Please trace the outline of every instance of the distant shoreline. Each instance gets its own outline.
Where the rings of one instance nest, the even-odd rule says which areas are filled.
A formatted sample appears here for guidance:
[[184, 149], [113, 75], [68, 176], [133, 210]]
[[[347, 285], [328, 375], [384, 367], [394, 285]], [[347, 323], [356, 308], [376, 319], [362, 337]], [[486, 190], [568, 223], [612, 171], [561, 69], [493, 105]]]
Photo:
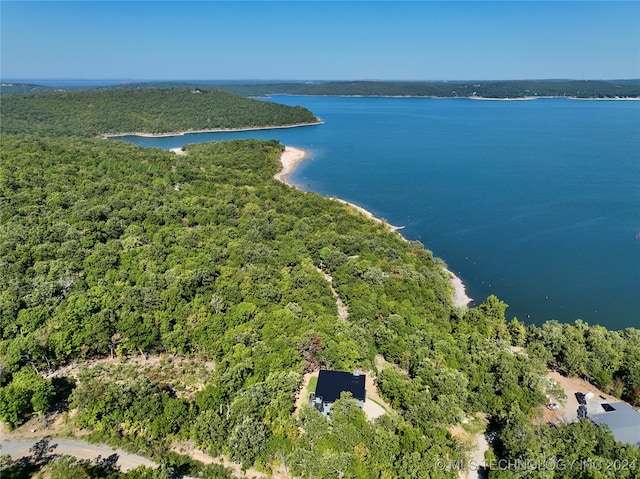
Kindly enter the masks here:
[[195, 130], [188, 130], [176, 132], [159, 133], [133, 132], [106, 134], [102, 134], [101, 137], [105, 139], [110, 138], [114, 138], [128, 136], [135, 136], [147, 138], [156, 138], [184, 136], [190, 134], [208, 133], [229, 132], [236, 132], [261, 130], [284, 129], [318, 125], [325, 123], [321, 119], [316, 122], [313, 122], [294, 124], [275, 126], [249, 127], [235, 128], [226, 129], [222, 128]]
[[536, 96], [514, 97], [501, 97], [465, 96], [445, 96], [423, 95], [377, 95], [355, 94], [305, 94], [283, 93], [272, 93], [263, 95], [254, 95], [250, 98], [257, 98], [268, 99], [274, 96], [309, 97], [326, 97], [349, 98], [380, 98], [413, 99], [432, 99], [455, 100], [467, 99], [478, 100], [505, 101], [522, 101], [542, 99], [564, 99], [582, 101], [640, 101], [640, 97], [607, 97], [603, 98], [597, 97], [554, 96]]
[[[280, 158], [283, 168], [272, 177], [290, 187], [296, 188], [296, 186], [287, 180], [287, 176], [291, 174], [296, 168], [307, 156], [307, 152], [301, 149], [289, 146], [285, 146]], [[467, 308], [469, 304], [474, 300], [466, 294], [466, 288], [461, 279], [448, 269], [444, 268], [446, 272], [450, 275], [449, 281], [453, 289], [452, 298], [453, 305], [459, 308]], [[391, 231], [396, 232], [404, 227], [400, 227], [391, 225], [384, 220], [377, 217], [368, 210], [362, 207], [345, 200], [335, 197], [330, 197], [334, 200], [353, 208], [370, 219], [389, 227]], [[404, 241], [409, 241], [399, 233]]]
[[537, 96], [515, 97], [508, 97], [504, 98], [494, 97], [489, 97], [471, 96], [469, 97], [463, 97], [478, 100], [505, 101], [522, 101], [542, 99], [563, 99], [583, 101], [635, 101], [640, 100], [640, 97], [625, 97], [603, 98], [587, 98], [567, 96]]

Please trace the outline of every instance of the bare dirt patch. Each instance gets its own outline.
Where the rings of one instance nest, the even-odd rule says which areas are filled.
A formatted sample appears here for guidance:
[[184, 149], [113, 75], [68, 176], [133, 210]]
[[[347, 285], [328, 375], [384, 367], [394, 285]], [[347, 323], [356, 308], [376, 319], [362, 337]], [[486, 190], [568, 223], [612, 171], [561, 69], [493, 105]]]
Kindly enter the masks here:
[[373, 421], [386, 413], [385, 409], [382, 406], [371, 400], [371, 398], [367, 397], [363, 405], [363, 410], [369, 421]]
[[73, 410], [67, 413], [56, 412], [47, 414], [41, 417], [35, 416], [20, 426], [10, 431], [4, 423], [0, 422], [0, 440], [31, 439], [36, 440], [46, 436], [61, 436], [80, 437], [85, 436], [91, 432], [87, 430], [75, 428], [67, 419], [74, 416], [76, 411]]
[[584, 393], [593, 392], [593, 397], [587, 400], [587, 411], [595, 412], [599, 408], [601, 403], [616, 402], [621, 400], [605, 393], [592, 384], [582, 379], [573, 377], [567, 377], [554, 370], [548, 373], [548, 378], [558, 383], [562, 388], [566, 396], [566, 402], [564, 403], [551, 396], [549, 401], [558, 404], [558, 409], [552, 411], [545, 407], [544, 423], [555, 423], [560, 422], [569, 423], [574, 422], [577, 418], [578, 402], [575, 393], [580, 392]]
[[[379, 404], [378, 408], [371, 406], [372, 412], [375, 414], [379, 412], [378, 409], [381, 405], [383, 409], [389, 412], [393, 410], [391, 406], [381, 397], [378, 391], [377, 384], [374, 374], [371, 372], [367, 372], [365, 380], [365, 386], [367, 398], [366, 399], [365, 404], [371, 400], [372, 400]], [[372, 420], [372, 417], [368, 415], [369, 419]]]

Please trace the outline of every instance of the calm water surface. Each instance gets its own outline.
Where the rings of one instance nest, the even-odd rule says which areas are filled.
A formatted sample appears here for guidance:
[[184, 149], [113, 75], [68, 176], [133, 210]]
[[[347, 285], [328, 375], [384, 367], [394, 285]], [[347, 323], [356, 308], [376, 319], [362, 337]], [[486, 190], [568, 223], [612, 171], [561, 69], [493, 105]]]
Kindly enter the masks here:
[[290, 179], [303, 189], [340, 197], [360, 205], [395, 225], [405, 226], [403, 236], [420, 241], [462, 278], [477, 304], [493, 293], [510, 305], [506, 315], [538, 324], [549, 318], [569, 322], [578, 318], [614, 329], [640, 325], [640, 167], [640, 101], [579, 101], [559, 99], [528, 101], [484, 101], [454, 99], [299, 97], [277, 96], [271, 99], [280, 103], [305, 106], [326, 122], [321, 126], [249, 132], [198, 134], [154, 139], [131, 137], [124, 138], [139, 145], [172, 148], [188, 143], [243, 138], [279, 139], [282, 143], [306, 149], [310, 154]]

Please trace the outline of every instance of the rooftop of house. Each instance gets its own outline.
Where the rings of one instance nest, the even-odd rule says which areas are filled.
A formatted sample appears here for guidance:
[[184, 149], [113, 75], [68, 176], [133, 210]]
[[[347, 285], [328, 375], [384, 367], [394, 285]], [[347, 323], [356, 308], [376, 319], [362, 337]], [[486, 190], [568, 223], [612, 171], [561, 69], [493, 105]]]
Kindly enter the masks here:
[[588, 414], [591, 421], [599, 426], [605, 424], [609, 427], [617, 441], [640, 446], [640, 412], [623, 402], [617, 402], [613, 403], [606, 403], [601, 405], [601, 412], [594, 414]]
[[316, 397], [321, 397], [324, 403], [329, 403], [334, 402], [339, 399], [342, 392], [350, 392], [355, 400], [365, 400], [365, 384], [366, 376], [361, 374], [326, 370], [320, 370], [319, 373], [315, 394]]

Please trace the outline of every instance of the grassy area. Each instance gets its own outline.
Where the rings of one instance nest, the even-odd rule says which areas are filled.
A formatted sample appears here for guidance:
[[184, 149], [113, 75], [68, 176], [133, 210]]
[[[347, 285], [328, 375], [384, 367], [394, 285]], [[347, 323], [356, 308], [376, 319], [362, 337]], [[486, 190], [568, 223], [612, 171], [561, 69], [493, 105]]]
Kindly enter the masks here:
[[318, 376], [314, 376], [310, 378], [309, 383], [307, 388], [307, 392], [310, 393], [315, 393], [317, 385], [318, 380]]

